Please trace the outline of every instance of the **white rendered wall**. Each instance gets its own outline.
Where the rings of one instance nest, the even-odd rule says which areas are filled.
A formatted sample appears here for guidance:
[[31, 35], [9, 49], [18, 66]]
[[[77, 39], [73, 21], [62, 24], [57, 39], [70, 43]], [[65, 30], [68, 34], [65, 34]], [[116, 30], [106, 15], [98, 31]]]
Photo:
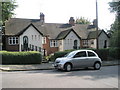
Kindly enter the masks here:
[[[96, 39], [93, 39], [89, 40], [89, 47], [92, 48], [96, 48]], [[93, 45], [92, 43], [93, 41]]]
[[[21, 43], [23, 46], [23, 37], [26, 36], [28, 37], [28, 45], [31, 45], [29, 44], [39, 47], [43, 48], [42, 47], [42, 35], [32, 26], [31, 26], [20, 36], [19, 43], [20, 43], [19, 47], [20, 49], [19, 50], [21, 51]], [[36, 39], [35, 37], [36, 34]], [[33, 35], [33, 39], [32, 37]]]
[[105, 40], [107, 40], [107, 48], [109, 45], [109, 39], [105, 33], [103, 32], [102, 32], [99, 37], [99, 48], [104, 48]]
[[63, 50], [66, 50], [73, 49], [74, 44], [74, 40], [77, 40], [77, 46], [80, 47], [80, 40], [72, 30], [69, 34], [70, 35], [66, 35], [68, 36], [63, 40], [62, 46], [63, 44]]
[[57, 41], [59, 42], [58, 46], [59, 44], [59, 51], [63, 51], [63, 40], [61, 40]]
[[[104, 44], [106, 43], [104, 43], [106, 39], [107, 41], [107, 47], [109, 47], [109, 39], [105, 33], [103, 31], [100, 35], [98, 41], [99, 39], [99, 48], [104, 48]], [[96, 39], [93, 39], [89, 40], [90, 45], [89, 43], [90, 47], [91, 48], [96, 48]], [[93, 43], [95, 44], [91, 44], [91, 41], [95, 42]]]

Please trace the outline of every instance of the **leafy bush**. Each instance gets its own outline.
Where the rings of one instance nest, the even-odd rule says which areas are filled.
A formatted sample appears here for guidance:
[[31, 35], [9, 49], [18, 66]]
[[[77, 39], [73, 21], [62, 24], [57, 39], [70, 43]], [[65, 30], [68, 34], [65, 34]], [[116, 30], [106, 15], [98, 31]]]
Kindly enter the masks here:
[[101, 59], [102, 60], [108, 60], [109, 54], [109, 49], [98, 49], [100, 50], [93, 49], [93, 51], [95, 51]]
[[2, 64], [40, 64], [42, 60], [42, 55], [38, 52], [33, 51], [27, 52], [13, 52], [1, 51], [0, 54], [2, 54]]
[[109, 57], [111, 57], [113, 59], [120, 59], [120, 48], [116, 47], [112, 48], [110, 48], [109, 51]]

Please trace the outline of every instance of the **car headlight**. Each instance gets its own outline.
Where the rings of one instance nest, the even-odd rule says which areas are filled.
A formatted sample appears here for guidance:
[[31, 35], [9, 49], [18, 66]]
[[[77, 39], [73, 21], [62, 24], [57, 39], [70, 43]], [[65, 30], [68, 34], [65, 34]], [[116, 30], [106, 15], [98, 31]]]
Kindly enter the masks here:
[[56, 61], [56, 63], [60, 63], [60, 61]]
[[55, 63], [64, 63], [66, 61], [62, 60], [58, 60], [60, 61], [56, 61]]

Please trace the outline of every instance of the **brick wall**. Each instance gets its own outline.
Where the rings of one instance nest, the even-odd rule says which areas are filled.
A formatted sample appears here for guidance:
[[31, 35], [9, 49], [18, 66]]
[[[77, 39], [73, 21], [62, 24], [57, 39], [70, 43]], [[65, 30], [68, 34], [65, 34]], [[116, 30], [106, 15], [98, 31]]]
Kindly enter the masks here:
[[6, 37], [5, 41], [6, 39], [6, 50], [9, 51], [19, 51], [19, 45], [9, 45], [8, 41], [8, 37]]
[[50, 41], [48, 37], [46, 37], [46, 44], [43, 44], [43, 50], [44, 48], [47, 52], [45, 53], [48, 55], [57, 51], [58, 51], [58, 47], [50, 47]]

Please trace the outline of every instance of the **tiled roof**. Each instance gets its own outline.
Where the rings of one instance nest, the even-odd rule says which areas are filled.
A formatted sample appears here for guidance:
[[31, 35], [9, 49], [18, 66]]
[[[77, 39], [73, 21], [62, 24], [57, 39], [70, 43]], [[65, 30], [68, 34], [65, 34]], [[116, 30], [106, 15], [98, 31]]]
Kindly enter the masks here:
[[75, 24], [75, 26], [73, 26], [74, 31], [83, 39], [87, 39], [88, 34], [89, 30], [87, 29], [88, 25], [86, 23], [85, 25], [81, 24]]
[[6, 23], [5, 34], [8, 35], [17, 35], [19, 33], [25, 28], [32, 23], [42, 34], [43, 32], [43, 35], [49, 35], [51, 39], [52, 38], [56, 38], [57, 35], [61, 32], [59, 27], [61, 27], [59, 26], [63, 24], [58, 24], [54, 23], [56, 24], [52, 23], [44, 23], [43, 26], [39, 19], [25, 19], [13, 18], [11, 19], [7, 22]]
[[18, 34], [23, 30], [29, 25], [32, 23], [42, 34], [43, 32], [43, 35], [45, 35], [49, 36], [50, 39], [56, 39], [59, 35], [59, 39], [61, 35], [62, 37], [62, 34], [65, 35], [67, 34], [64, 34], [68, 32], [64, 30], [68, 30], [69, 31], [68, 29], [72, 28], [79, 36], [80, 37], [83, 39], [86, 39], [88, 37], [89, 31], [88, 26], [90, 25], [85, 24], [87, 25], [75, 24], [75, 26], [71, 26], [70, 24], [54, 23], [41, 23], [39, 19], [26, 19], [16, 18], [12, 18], [7, 22], [6, 23], [5, 34], [8, 35], [16, 35]]
[[92, 29], [97, 27], [94, 25], [88, 25], [87, 29]]
[[10, 19], [10, 20], [6, 22], [5, 29], [5, 34], [8, 35], [15, 35], [22, 31], [22, 30], [28, 26], [31, 22], [31, 20], [29, 19], [21, 19], [17, 18], [14, 18]]
[[[89, 31], [88, 38], [89, 39], [95, 39], [97, 35], [97, 32], [95, 31], [91, 31], [90, 33]], [[100, 29], [98, 32], [98, 35], [100, 35], [101, 31]]]
[[70, 24], [63, 24], [59, 27], [62, 28], [68, 28], [73, 26]]
[[71, 29], [67, 29], [69, 30], [61, 31], [60, 33], [57, 37], [56, 39], [64, 39], [71, 31]]

